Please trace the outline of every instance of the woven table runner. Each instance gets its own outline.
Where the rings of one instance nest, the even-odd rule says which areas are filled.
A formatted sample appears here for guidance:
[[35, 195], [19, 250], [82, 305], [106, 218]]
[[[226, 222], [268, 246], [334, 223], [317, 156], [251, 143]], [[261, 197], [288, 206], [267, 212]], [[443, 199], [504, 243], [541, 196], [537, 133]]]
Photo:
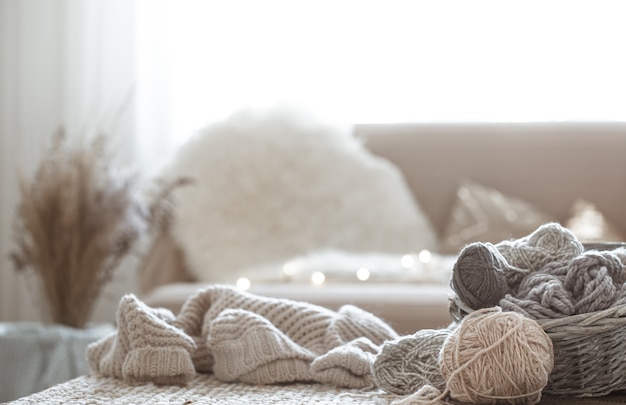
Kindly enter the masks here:
[[[339, 404], [345, 405], [356, 404], [370, 404], [385, 405], [403, 397], [385, 394], [383, 391], [362, 389], [358, 390], [340, 389], [328, 385], [316, 384], [292, 384], [259, 386], [237, 383], [224, 383], [218, 380], [213, 375], [199, 374], [186, 386], [156, 386], [152, 384], [130, 385], [120, 380], [90, 375], [80, 377], [40, 392], [9, 403], [11, 405], [42, 404], [119, 405], [142, 404], [165, 404], [188, 405], [213, 404]], [[600, 398], [563, 398], [545, 397], [540, 404], [553, 405], [580, 405], [597, 405], [617, 403], [626, 404], [626, 395], [614, 395]]]

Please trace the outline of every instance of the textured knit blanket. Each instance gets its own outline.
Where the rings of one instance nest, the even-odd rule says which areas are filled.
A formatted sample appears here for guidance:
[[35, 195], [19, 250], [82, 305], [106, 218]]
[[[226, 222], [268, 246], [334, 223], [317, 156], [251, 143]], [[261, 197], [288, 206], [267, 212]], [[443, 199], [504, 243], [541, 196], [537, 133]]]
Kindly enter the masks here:
[[257, 296], [224, 286], [211, 286], [190, 297], [176, 317], [168, 310], [149, 307], [132, 294], [124, 296], [120, 301], [117, 313], [117, 331], [90, 345], [87, 350], [87, 357], [91, 368], [98, 373], [130, 382], [152, 382], [156, 384], [184, 384], [190, 381], [199, 373], [212, 373], [220, 380], [226, 382], [239, 381], [254, 384], [269, 384], [291, 382], [320, 382], [338, 387], [359, 388], [373, 386], [371, 366], [382, 342], [399, 337], [395, 331], [383, 321], [371, 314], [353, 306], [344, 306], [336, 311], [302, 302]]

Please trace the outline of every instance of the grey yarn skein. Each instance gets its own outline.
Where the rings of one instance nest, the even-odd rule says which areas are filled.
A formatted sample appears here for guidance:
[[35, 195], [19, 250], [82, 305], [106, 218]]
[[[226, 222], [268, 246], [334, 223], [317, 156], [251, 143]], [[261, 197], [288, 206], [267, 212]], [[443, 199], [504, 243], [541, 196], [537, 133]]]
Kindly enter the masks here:
[[572, 300], [571, 293], [565, 289], [561, 280], [558, 276], [544, 273], [533, 273], [521, 282], [518, 294], [515, 296], [508, 294], [500, 301], [499, 306], [505, 311], [511, 311], [520, 313], [532, 319], [554, 319], [572, 315], [576, 312]]
[[507, 261], [492, 244], [488, 243], [477, 242], [466, 245], [460, 253], [453, 267], [451, 282], [451, 288], [465, 305], [474, 310], [495, 306], [509, 291], [504, 272], [509, 269]]
[[543, 267], [539, 272], [535, 273], [523, 280], [516, 295], [508, 295], [498, 303], [505, 311], [514, 311], [534, 319], [550, 318], [551, 319], [603, 310], [620, 303], [624, 295], [623, 279], [624, 275], [624, 267], [620, 257], [611, 252], [588, 251], [568, 261], [562, 260], [550, 263]]
[[617, 256], [609, 252], [598, 252], [590, 251], [577, 257], [570, 262], [563, 286], [571, 293], [576, 313], [586, 313], [606, 309], [613, 305], [620, 295], [622, 286], [621, 282], [623, 267], [622, 263]]
[[[626, 269], [626, 248], [624, 247], [620, 247], [610, 250], [610, 252], [614, 254], [622, 263], [625, 267]], [[618, 281], [625, 282], [626, 280], [626, 272], [623, 271], [621, 276]]]
[[375, 382], [378, 387], [389, 393], [400, 395], [413, 394], [425, 385], [429, 385], [441, 390], [445, 389], [446, 382], [440, 371], [439, 355], [445, 341], [452, 332], [450, 329], [441, 329], [437, 330], [423, 329], [412, 335], [405, 336], [395, 340], [385, 342], [376, 357], [371, 370]]

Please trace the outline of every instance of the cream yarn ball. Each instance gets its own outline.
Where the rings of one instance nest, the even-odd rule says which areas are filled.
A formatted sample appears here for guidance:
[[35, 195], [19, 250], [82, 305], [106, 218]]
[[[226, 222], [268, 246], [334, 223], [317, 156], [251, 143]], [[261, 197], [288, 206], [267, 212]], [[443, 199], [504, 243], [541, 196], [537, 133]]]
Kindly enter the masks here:
[[447, 382], [446, 390], [452, 399], [462, 402], [481, 404], [534, 404], [539, 402], [542, 390], [547, 384], [554, 362], [553, 346], [549, 337], [536, 321], [513, 312], [504, 312], [498, 307], [492, 307], [470, 313], [444, 343], [440, 355], [440, 365], [442, 374]]

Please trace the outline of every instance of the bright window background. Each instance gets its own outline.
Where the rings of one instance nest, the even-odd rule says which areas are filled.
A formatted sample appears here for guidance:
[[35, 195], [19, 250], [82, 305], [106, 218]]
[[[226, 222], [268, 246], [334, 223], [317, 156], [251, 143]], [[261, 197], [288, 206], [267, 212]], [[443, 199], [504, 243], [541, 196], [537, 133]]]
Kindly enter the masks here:
[[498, 121], [626, 121], [626, 1], [417, 1], [317, 0], [255, 1], [145, 0], [139, 2], [139, 77], [153, 84], [145, 97], [168, 121], [166, 127], [180, 142], [205, 123], [222, 118], [238, 108], [253, 105], [267, 105], [287, 101], [295, 102], [334, 119], [352, 122]]

